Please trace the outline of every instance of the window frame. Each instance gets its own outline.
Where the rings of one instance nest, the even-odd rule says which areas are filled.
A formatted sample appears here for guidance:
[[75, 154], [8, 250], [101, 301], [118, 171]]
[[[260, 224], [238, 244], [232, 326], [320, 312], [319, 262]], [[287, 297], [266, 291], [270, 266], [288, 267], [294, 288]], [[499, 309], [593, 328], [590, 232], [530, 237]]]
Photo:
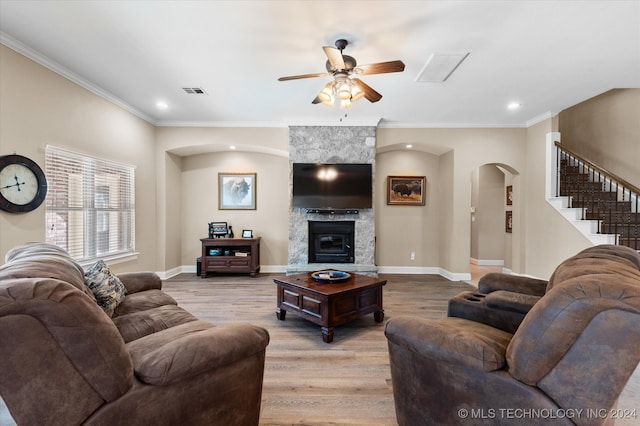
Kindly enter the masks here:
[[[135, 246], [135, 166], [96, 157], [53, 146], [47, 145], [45, 149], [45, 171], [48, 181], [48, 192], [45, 202], [46, 241], [59, 246], [64, 249], [83, 266], [87, 266], [99, 259], [115, 263], [137, 257]], [[98, 238], [101, 231], [103, 238]]]

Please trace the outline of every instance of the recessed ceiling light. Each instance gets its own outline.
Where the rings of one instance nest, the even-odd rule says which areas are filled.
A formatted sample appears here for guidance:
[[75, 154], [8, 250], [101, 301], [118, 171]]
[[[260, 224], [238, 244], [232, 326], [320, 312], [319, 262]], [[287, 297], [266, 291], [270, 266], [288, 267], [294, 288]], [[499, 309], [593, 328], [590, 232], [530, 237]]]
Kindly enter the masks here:
[[235, 150], [236, 148], [236, 146], [234, 145], [230, 145], [229, 148], [231, 150]]
[[157, 103], [156, 101], [156, 107], [159, 109], [166, 109], [168, 108], [168, 104], [167, 103], [162, 101], [158, 101]]
[[516, 102], [512, 102], [507, 105], [507, 107], [508, 109], [513, 110], [518, 109], [521, 105], [520, 103]]
[[408, 149], [410, 149], [414, 146], [411, 144], [407, 144], [406, 147]]

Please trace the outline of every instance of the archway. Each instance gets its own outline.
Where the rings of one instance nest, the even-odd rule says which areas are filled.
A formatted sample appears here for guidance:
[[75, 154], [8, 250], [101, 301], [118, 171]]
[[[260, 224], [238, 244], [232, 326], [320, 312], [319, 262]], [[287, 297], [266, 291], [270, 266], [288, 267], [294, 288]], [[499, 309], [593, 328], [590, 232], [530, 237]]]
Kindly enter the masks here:
[[509, 166], [502, 164], [484, 164], [471, 173], [470, 248], [470, 268], [472, 272], [472, 281], [477, 280], [473, 273], [475, 271], [480, 274], [492, 271], [503, 271], [510, 272], [512, 268], [513, 248], [513, 218], [516, 199], [514, 189], [514, 179], [519, 173]]

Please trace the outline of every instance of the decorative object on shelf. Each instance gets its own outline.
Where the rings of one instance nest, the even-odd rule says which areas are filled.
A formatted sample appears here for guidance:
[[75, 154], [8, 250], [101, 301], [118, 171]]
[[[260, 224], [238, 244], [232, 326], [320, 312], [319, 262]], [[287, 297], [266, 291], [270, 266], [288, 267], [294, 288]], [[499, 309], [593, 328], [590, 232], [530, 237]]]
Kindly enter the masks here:
[[32, 211], [39, 207], [45, 199], [47, 191], [47, 181], [44, 173], [40, 167], [32, 160], [26, 157], [15, 154], [0, 157], [0, 209], [12, 213], [23, 213]]
[[227, 223], [225, 222], [210, 222], [208, 225], [209, 232], [208, 233], [209, 238], [219, 238], [226, 237], [228, 232]]
[[256, 210], [256, 185], [257, 173], [218, 173], [219, 210]]
[[352, 275], [344, 271], [326, 270], [321, 271], [317, 271], [312, 274], [312, 278], [316, 281], [326, 283], [335, 283], [344, 282], [348, 280]]
[[425, 206], [426, 197], [426, 176], [388, 176], [387, 181], [387, 205]]
[[246, 229], [242, 231], [242, 238], [253, 238], [253, 235], [252, 230], [246, 230]]
[[227, 237], [230, 238], [234, 238], [234, 233], [232, 229], [232, 226], [230, 225], [228, 226], [228, 230]]
[[513, 189], [512, 185], [510, 185], [506, 187], [506, 205], [512, 205], [513, 201]]
[[508, 233], [512, 233], [513, 225], [512, 211], [506, 211], [505, 222], [505, 232]]

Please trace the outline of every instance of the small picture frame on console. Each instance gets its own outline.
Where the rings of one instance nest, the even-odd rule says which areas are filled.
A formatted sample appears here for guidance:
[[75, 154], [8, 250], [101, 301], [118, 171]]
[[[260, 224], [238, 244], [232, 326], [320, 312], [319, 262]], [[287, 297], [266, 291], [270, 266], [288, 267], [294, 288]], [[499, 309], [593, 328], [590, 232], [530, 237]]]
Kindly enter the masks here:
[[242, 238], [253, 238], [253, 235], [252, 230], [246, 230], [246, 229], [242, 231]]
[[221, 238], [226, 236], [228, 232], [227, 222], [210, 222], [208, 225], [208, 236], [210, 239], [215, 238]]

